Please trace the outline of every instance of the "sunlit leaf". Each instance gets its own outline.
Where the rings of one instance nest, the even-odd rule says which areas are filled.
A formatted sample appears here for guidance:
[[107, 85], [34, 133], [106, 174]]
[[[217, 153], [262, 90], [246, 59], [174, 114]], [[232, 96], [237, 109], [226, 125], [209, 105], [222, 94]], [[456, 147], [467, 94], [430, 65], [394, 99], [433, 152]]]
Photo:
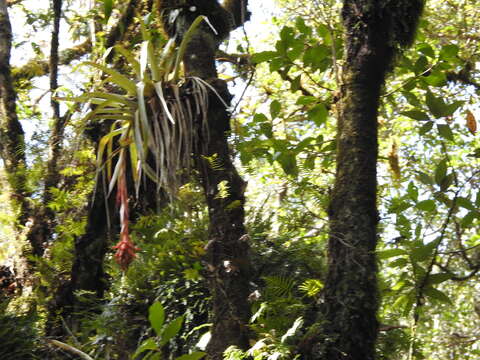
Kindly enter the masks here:
[[409, 111], [405, 111], [400, 113], [415, 120], [423, 121], [426, 120], [430, 120], [430, 117], [425, 112], [418, 110], [413, 110]]
[[406, 250], [402, 249], [388, 249], [386, 250], [382, 250], [377, 252], [377, 257], [380, 259], [386, 259], [390, 258], [405, 255], [409, 253]]
[[201, 359], [206, 356], [206, 353], [197, 351], [190, 354], [186, 354], [179, 357], [175, 358], [175, 360], [197, 360]]
[[126, 90], [130, 94], [136, 94], [136, 87], [135, 82], [129, 79], [125, 76], [121, 74], [117, 71], [111, 68], [92, 62], [87, 61], [82, 64], [84, 64], [98, 69], [109, 75], [110, 75], [109, 81], [121, 87]]
[[431, 298], [447, 304], [452, 305], [452, 302], [450, 298], [443, 292], [439, 290], [429, 286], [427, 287], [426, 287], [424, 291], [425, 295], [426, 295]]
[[151, 326], [154, 330], [158, 337], [161, 333], [162, 327], [163, 327], [165, 318], [165, 313], [163, 305], [160, 302], [156, 301], [149, 308], [149, 313], [148, 318]]
[[421, 210], [425, 211], [430, 212], [434, 211], [436, 207], [435, 202], [434, 200], [425, 200], [416, 204], [416, 207]]
[[174, 337], [178, 334], [182, 326], [184, 318], [185, 317], [181, 316], [172, 321], [166, 325], [161, 335], [160, 345], [162, 346], [164, 345]]
[[157, 350], [158, 348], [157, 344], [155, 343], [155, 339], [153, 338], [148, 338], [140, 344], [140, 345], [137, 349], [132, 357], [132, 358], [136, 358], [141, 354], [146, 351], [151, 350]]

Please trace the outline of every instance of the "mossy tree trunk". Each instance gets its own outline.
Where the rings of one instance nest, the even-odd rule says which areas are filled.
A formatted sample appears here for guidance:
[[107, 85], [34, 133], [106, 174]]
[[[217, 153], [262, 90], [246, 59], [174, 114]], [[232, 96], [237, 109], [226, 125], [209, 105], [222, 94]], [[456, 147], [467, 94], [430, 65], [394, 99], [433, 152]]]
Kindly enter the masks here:
[[342, 14], [346, 33], [346, 54], [338, 113], [337, 156], [336, 178], [329, 208], [330, 235], [329, 242], [329, 267], [325, 287], [325, 304], [322, 316], [323, 332], [309, 358], [327, 360], [373, 360], [375, 356], [375, 345], [378, 329], [377, 317], [378, 301], [376, 254], [378, 215], [376, 205], [376, 194], [377, 190], [376, 171], [378, 147], [377, 116], [381, 92], [388, 72], [392, 67], [397, 50], [411, 43], [423, 4], [421, 0], [382, 1], [366, 0], [345, 0]]
[[25, 225], [30, 215], [31, 207], [29, 201], [30, 193], [27, 183], [24, 131], [18, 118], [16, 110], [16, 93], [14, 88], [11, 74], [10, 57], [12, 42], [12, 30], [7, 9], [7, 4], [5, 0], [0, 0], [0, 154], [4, 163], [5, 169], [12, 194], [12, 203], [15, 205], [18, 212], [18, 225]]
[[[242, 349], [248, 348], [248, 322], [250, 315], [250, 307], [247, 300], [249, 293], [249, 275], [248, 238], [244, 224], [244, 192], [246, 184], [241, 178], [233, 165], [227, 139], [230, 128], [230, 114], [221, 100], [212, 91], [209, 98], [208, 119], [209, 141], [200, 153], [195, 155], [196, 168], [199, 173], [205, 193], [210, 218], [209, 237], [206, 258], [206, 271], [212, 296], [212, 318], [211, 339], [207, 347], [208, 358], [215, 360], [223, 359], [223, 353], [229, 346], [234, 345]], [[167, 20], [169, 11], [181, 10], [174, 24], [164, 24], [170, 36], [184, 34], [198, 15], [206, 15], [219, 34], [215, 35], [210, 26], [203, 22], [188, 43], [184, 58], [185, 76], [197, 76], [208, 82], [228, 105], [231, 99], [226, 83], [218, 78], [215, 63], [215, 54], [222, 39], [234, 28], [241, 25], [248, 15], [246, 9], [247, 1], [241, 0], [225, 1], [222, 8], [215, 0], [201, 1], [159, 1], [159, 9]], [[227, 190], [221, 193], [222, 188]]]

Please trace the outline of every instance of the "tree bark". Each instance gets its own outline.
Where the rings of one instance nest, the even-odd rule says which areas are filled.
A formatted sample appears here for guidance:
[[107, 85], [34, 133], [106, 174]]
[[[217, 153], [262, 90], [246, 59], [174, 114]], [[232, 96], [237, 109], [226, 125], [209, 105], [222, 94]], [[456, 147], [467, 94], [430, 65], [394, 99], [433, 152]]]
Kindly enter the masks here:
[[[207, 348], [210, 359], [217, 360], [223, 359], [223, 353], [229, 346], [234, 345], [244, 350], [248, 348], [249, 331], [247, 326], [250, 316], [250, 306], [247, 300], [249, 293], [250, 268], [248, 235], [244, 226], [244, 191], [247, 184], [241, 179], [232, 162], [227, 140], [227, 132], [229, 128], [230, 114], [226, 111], [225, 106], [212, 95], [209, 110], [209, 123], [210, 139], [207, 150], [198, 160], [197, 165], [206, 197], [210, 219], [209, 238], [206, 257], [209, 286], [212, 296], [213, 324], [211, 331], [212, 336]], [[215, 89], [226, 99], [230, 98], [225, 82], [216, 79]], [[219, 194], [222, 183], [227, 186], [227, 196], [223, 197]], [[214, 158], [215, 164], [207, 160]]]
[[322, 320], [323, 332], [310, 359], [374, 360], [375, 356], [375, 346], [378, 330], [376, 315], [378, 307], [378, 299], [376, 255], [378, 213], [376, 206], [376, 167], [378, 151], [377, 116], [381, 92], [387, 73], [391, 69], [396, 50], [403, 46], [407, 46], [412, 40], [423, 3], [416, 0], [403, 0], [395, 2], [387, 2], [367, 0], [344, 1], [343, 19], [346, 30], [346, 55], [338, 113], [337, 156], [336, 178], [329, 208], [330, 235], [329, 240], [329, 265], [325, 288], [325, 300]]
[[50, 238], [55, 226], [55, 212], [47, 206], [52, 201], [52, 194], [51, 189], [58, 186], [61, 177], [58, 168], [58, 162], [61, 156], [64, 129], [66, 116], [60, 117], [60, 104], [53, 98], [58, 87], [59, 49], [59, 37], [62, 0], [53, 0], [52, 5], [54, 15], [53, 22], [53, 27], [51, 39], [50, 60], [49, 68], [50, 70], [50, 88], [52, 115], [52, 126], [50, 130], [49, 147], [49, 155], [45, 177], [42, 203], [38, 207], [33, 218], [33, 223], [27, 235], [27, 240], [32, 246], [33, 255], [41, 257], [44, 252], [46, 243]]
[[[250, 307], [247, 300], [249, 292], [249, 275], [250, 267], [248, 254], [249, 246], [244, 223], [244, 191], [246, 186], [233, 165], [227, 139], [230, 128], [230, 114], [216, 94], [211, 92], [209, 97], [208, 118], [209, 141], [196, 157], [196, 168], [200, 175], [202, 185], [204, 189], [210, 218], [209, 235], [209, 242], [206, 248], [206, 264], [212, 298], [212, 318], [211, 339], [207, 347], [208, 358], [214, 360], [223, 360], [223, 352], [232, 345], [242, 349], [248, 349], [249, 330], [247, 326], [250, 315]], [[198, 15], [206, 15], [219, 35], [215, 35], [210, 27], [205, 23], [200, 26], [189, 42], [184, 56], [185, 76], [193, 76], [201, 78], [208, 82], [228, 105], [231, 99], [226, 83], [218, 78], [215, 63], [215, 54], [221, 41], [233, 28], [241, 25], [247, 18], [247, 0], [227, 1], [228, 8], [223, 8], [214, 0], [202, 1], [187, 1], [184, 9], [198, 9], [195, 14], [183, 9], [178, 16], [176, 24], [164, 24], [170, 36], [184, 34]], [[171, 1], [159, 1], [159, 10], [167, 12], [180, 8]], [[224, 195], [219, 193], [222, 188], [227, 189]], [[243, 15], [229, 12], [239, 10]]]
[[8, 180], [12, 193], [11, 198], [14, 206], [18, 212], [18, 225], [25, 225], [30, 215], [30, 204], [28, 200], [30, 195], [27, 183], [27, 170], [25, 152], [24, 132], [16, 112], [16, 93], [12, 81], [10, 63], [10, 56], [12, 41], [12, 31], [7, 8], [7, 4], [5, 0], [0, 0], [0, 123], [0, 152], [5, 168]]
[[88, 213], [87, 226], [84, 234], [75, 239], [75, 255], [71, 271], [69, 280], [59, 284], [55, 291], [55, 295], [48, 306], [48, 317], [46, 327], [46, 334], [49, 336], [61, 336], [65, 335], [65, 329], [61, 321], [59, 315], [63, 318], [71, 328], [75, 328], [75, 324], [85, 311], [92, 311], [92, 309], [82, 307], [82, 302], [78, 301], [75, 295], [75, 291], [86, 291], [91, 293], [93, 298], [98, 299], [102, 299], [105, 291], [108, 287], [104, 266], [104, 258], [108, 248], [108, 223], [105, 199], [102, 191], [98, 188], [94, 197], [89, 202], [87, 209]]

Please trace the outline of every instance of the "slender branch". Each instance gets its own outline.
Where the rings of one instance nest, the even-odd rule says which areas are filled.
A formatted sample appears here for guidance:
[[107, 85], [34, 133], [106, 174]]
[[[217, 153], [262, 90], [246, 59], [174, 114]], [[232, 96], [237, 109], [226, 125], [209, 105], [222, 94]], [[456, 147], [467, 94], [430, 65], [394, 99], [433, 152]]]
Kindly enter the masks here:
[[49, 63], [50, 73], [50, 78], [51, 104], [53, 115], [53, 125], [51, 130], [50, 145], [50, 157], [47, 165], [48, 171], [45, 181], [44, 204], [46, 206], [51, 199], [50, 188], [51, 187], [57, 186], [59, 178], [57, 166], [58, 159], [60, 155], [62, 147], [62, 141], [65, 122], [65, 118], [60, 117], [60, 106], [57, 100], [53, 99], [58, 86], [59, 50], [58, 52], [59, 42], [60, 20], [61, 16], [62, 0], [53, 0], [54, 21], [51, 42], [50, 65]]
[[76, 348], [72, 346], [57, 340], [47, 340], [49, 343], [69, 352], [76, 355], [85, 360], [92, 360], [94, 359], [87, 354]]

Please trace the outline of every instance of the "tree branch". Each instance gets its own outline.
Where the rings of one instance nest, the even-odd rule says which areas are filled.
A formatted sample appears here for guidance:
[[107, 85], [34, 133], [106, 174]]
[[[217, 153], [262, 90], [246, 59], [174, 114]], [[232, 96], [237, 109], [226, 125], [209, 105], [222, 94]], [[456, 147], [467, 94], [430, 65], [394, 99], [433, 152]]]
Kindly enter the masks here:
[[[32, 78], [47, 75], [50, 71], [50, 60], [48, 59], [42, 60], [32, 59], [24, 65], [20, 67], [14, 67], [12, 70], [12, 78], [15, 83], [31, 80]], [[118, 22], [106, 36], [106, 47], [110, 47], [123, 38], [126, 29], [131, 23], [133, 19], [134, 13], [138, 0], [131, 0], [125, 11]], [[82, 43], [73, 47], [60, 52], [58, 63], [60, 65], [68, 65], [73, 61], [81, 58], [92, 50], [92, 43], [89, 38]]]
[[234, 25], [232, 30], [237, 28], [241, 26], [250, 19], [251, 13], [247, 10], [248, 4], [248, 0], [225, 0], [222, 5], [224, 9], [228, 11], [232, 14], [234, 21]]

